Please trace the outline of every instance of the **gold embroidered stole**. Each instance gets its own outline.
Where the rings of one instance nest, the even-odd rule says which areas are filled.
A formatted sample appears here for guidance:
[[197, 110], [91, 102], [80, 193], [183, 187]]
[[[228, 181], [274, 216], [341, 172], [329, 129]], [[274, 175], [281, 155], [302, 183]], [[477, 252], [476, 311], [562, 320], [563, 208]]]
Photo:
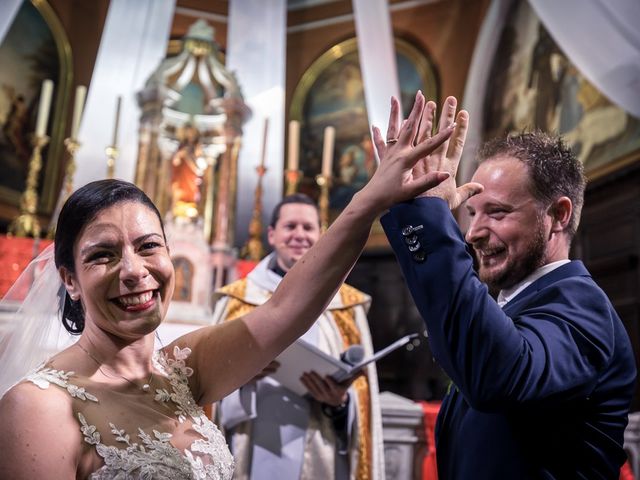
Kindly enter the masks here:
[[245, 278], [232, 283], [219, 289], [220, 292], [230, 297], [227, 306], [227, 315], [224, 319], [224, 321], [232, 320], [241, 317], [255, 309], [256, 306], [248, 303], [242, 300], [245, 296], [247, 284], [247, 279]]
[[[358, 464], [355, 471], [357, 480], [371, 480], [372, 456], [371, 407], [369, 382], [367, 376], [360, 376], [353, 382], [352, 386], [355, 390], [358, 397]], [[361, 335], [355, 321], [355, 308], [351, 307], [331, 311], [346, 348], [352, 345], [361, 343]], [[344, 284], [340, 290], [341, 298], [344, 305], [357, 305], [364, 302], [364, 295], [354, 288]]]

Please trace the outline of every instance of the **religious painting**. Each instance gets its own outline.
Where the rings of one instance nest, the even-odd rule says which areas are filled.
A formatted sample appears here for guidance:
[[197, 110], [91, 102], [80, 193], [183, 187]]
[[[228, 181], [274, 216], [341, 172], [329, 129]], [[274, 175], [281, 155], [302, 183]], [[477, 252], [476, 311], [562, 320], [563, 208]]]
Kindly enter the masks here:
[[554, 41], [527, 2], [516, 2], [510, 13], [497, 50], [501, 54], [496, 56], [490, 77], [492, 88], [488, 90], [484, 111], [484, 138], [488, 139], [510, 132], [528, 131], [535, 128], [550, 132], [560, 133], [582, 161], [589, 178], [593, 179], [625, 164], [640, 159], [640, 120], [612, 103], [582, 75]]
[[[330, 219], [334, 218], [347, 204], [355, 193], [364, 186], [377, 167], [368, 121], [356, 39], [352, 38], [334, 46], [317, 59], [304, 74], [293, 95], [289, 119], [300, 121], [300, 168], [304, 174], [299, 190], [317, 198], [318, 190], [314, 179], [321, 171], [324, 127], [332, 126], [336, 129], [330, 196]], [[409, 42], [396, 37], [395, 42], [397, 64], [403, 111], [409, 112], [417, 90], [422, 89], [426, 97], [438, 101], [438, 86], [435, 68], [426, 55]]]
[[72, 78], [72, 71], [70, 47], [62, 26], [49, 5], [43, 0], [34, 0], [23, 2], [0, 47], [0, 146], [0, 203], [17, 206], [25, 188], [32, 148], [31, 139], [35, 128], [41, 85], [46, 78], [54, 81], [54, 93], [46, 132], [50, 139], [42, 154], [42, 166], [39, 179], [39, 212], [47, 214], [53, 210], [58, 196], [57, 187], [63, 156], [64, 122]]

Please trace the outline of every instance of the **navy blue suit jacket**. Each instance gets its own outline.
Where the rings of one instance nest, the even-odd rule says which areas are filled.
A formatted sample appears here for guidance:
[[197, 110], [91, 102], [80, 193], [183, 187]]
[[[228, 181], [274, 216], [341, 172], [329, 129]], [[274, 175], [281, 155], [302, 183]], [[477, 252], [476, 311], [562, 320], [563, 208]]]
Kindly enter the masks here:
[[473, 261], [458, 227], [445, 202], [435, 198], [422, 198], [394, 206], [381, 220], [414, 299], [426, 323], [433, 355], [452, 380], [453, 386], [443, 401], [436, 428], [437, 461], [441, 479], [501, 479], [618, 478], [620, 466], [626, 458], [622, 446], [636, 372], [633, 353], [627, 333], [605, 294], [595, 283], [582, 263], [575, 260], [556, 269], [534, 282], [501, 309], [491, 297], [473, 269]]

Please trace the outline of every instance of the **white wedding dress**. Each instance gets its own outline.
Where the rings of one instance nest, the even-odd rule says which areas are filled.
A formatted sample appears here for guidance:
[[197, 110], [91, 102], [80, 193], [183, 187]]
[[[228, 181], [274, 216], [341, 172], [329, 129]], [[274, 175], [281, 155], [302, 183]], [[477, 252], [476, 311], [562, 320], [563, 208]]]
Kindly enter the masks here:
[[184, 364], [191, 350], [175, 347], [173, 357], [161, 352], [154, 357], [155, 366], [164, 376], [153, 376], [152, 391], [148, 393], [116, 391], [83, 377], [77, 376], [71, 371], [66, 372], [44, 365], [25, 378], [42, 389], [47, 389], [53, 385], [66, 391], [72, 398], [72, 407], [85, 443], [95, 447], [94, 463], [96, 469], [88, 478], [93, 480], [176, 479], [200, 479], [213, 480], [232, 479], [234, 462], [223, 436], [195, 402], [188, 383], [188, 378], [194, 372]]

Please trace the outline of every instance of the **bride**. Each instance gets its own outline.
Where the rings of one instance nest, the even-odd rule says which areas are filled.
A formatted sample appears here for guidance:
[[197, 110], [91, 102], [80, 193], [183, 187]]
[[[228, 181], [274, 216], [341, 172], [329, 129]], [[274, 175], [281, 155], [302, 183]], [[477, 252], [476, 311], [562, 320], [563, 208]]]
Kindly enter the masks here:
[[[13, 479], [44, 478], [68, 479], [75, 478], [195, 478], [206, 479], [231, 478], [234, 463], [222, 435], [204, 414], [201, 405], [211, 404], [246, 383], [309, 327], [325, 307], [360, 254], [376, 216], [396, 202], [409, 199], [455, 174], [455, 168], [447, 173], [420, 170], [420, 175], [411, 170], [418, 160], [445, 156], [450, 135], [453, 141], [463, 142], [466, 131], [466, 115], [455, 130], [450, 124], [431, 137], [432, 110], [419, 92], [408, 120], [399, 128], [398, 103], [394, 98], [386, 145], [377, 129], [373, 130], [382, 163], [368, 185], [358, 193], [324, 236], [286, 276], [269, 302], [239, 320], [204, 328], [183, 336], [154, 354], [154, 332], [165, 317], [174, 288], [174, 273], [160, 215], [148, 197], [131, 183], [115, 180], [96, 181], [78, 189], [67, 201], [60, 214], [55, 237], [55, 268], [51, 259], [46, 265], [62, 282], [45, 282], [54, 299], [60, 289], [62, 323], [69, 332], [80, 335], [78, 341], [27, 374], [28, 365], [17, 358], [32, 343], [23, 339], [15, 346], [27, 326], [21, 322], [1, 346], [3, 370], [0, 393], [24, 376], [0, 401], [0, 477]], [[47, 302], [40, 293], [35, 302]]]

